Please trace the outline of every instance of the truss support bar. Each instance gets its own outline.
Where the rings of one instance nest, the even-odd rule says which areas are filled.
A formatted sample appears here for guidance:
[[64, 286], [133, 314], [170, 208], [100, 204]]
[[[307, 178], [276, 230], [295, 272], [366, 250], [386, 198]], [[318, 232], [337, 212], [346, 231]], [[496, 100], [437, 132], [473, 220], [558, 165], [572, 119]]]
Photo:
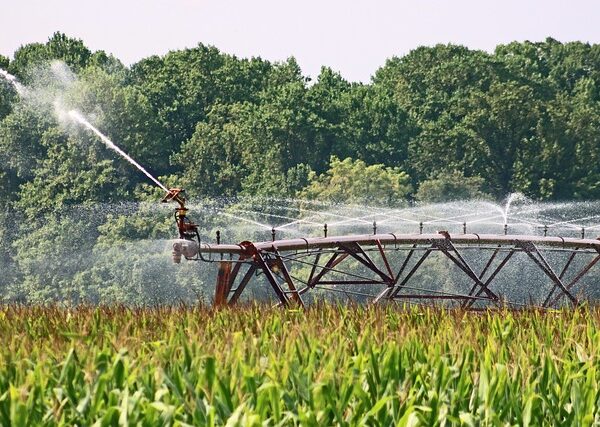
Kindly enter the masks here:
[[394, 279], [394, 275], [386, 255], [383, 247], [379, 239], [376, 242], [381, 257], [387, 270], [387, 276], [390, 280], [392, 283]]
[[378, 281], [374, 280], [330, 280], [326, 281], [321, 281], [317, 284], [322, 285], [387, 285], [387, 282]]
[[432, 299], [455, 300], [472, 300], [477, 299], [473, 296], [461, 295], [442, 295], [420, 294], [401, 294], [397, 296], [396, 295], [395, 299]]
[[[573, 252], [568, 259], [566, 263], [558, 277], [562, 280], [578, 252], [574, 251]], [[554, 284], [551, 290], [547, 296], [542, 304], [543, 307], [548, 307], [548, 305], [557, 288], [557, 284]]]
[[319, 263], [322, 253], [322, 249], [318, 249], [318, 252], [315, 258], [313, 265], [312, 265], [310, 274], [308, 278], [307, 283], [311, 283], [315, 274], [317, 266], [319, 265]]
[[346, 258], [349, 256], [347, 253], [340, 254], [339, 252], [335, 252], [332, 256], [328, 261], [325, 266], [321, 268], [321, 270], [308, 284], [309, 287], [313, 287], [318, 284], [322, 277], [324, 276], [334, 268]]
[[497, 246], [499, 247], [494, 251], [492, 255], [489, 259], [481, 273], [480, 272], [479, 279], [482, 281], [487, 271], [492, 264], [499, 252], [501, 248], [501, 246]]
[[254, 274], [258, 268], [252, 264], [242, 279], [240, 283], [229, 300], [228, 305], [232, 305], [236, 304], [240, 296], [244, 290]]
[[392, 283], [385, 289], [377, 295], [372, 304], [376, 304], [383, 298], [390, 298], [392, 292], [394, 288], [394, 286], [398, 281], [400, 277], [405, 270], [417, 247], [415, 243], [409, 252], [406, 257], [400, 269], [394, 279]]
[[[485, 287], [488, 287], [496, 276], [504, 267], [508, 262], [515, 252], [514, 247], [505, 257], [496, 268], [492, 273], [485, 283]], [[475, 284], [468, 295], [473, 295], [477, 287], [477, 284]], [[465, 305], [465, 308], [470, 308], [476, 300], [474, 300]], [[479, 297], [484, 290], [480, 288], [478, 292], [474, 296]]]
[[569, 299], [574, 305], [578, 305], [579, 301], [573, 296], [565, 286], [560, 278], [558, 277], [534, 243], [530, 242], [519, 242], [519, 245], [525, 252], [540, 268], [562, 291]]
[[293, 281], [288, 269], [280, 255], [278, 251], [275, 251], [275, 255], [277, 262], [277, 264], [290, 291], [285, 293], [290, 293], [293, 301], [305, 309], [304, 303]]
[[342, 249], [351, 256], [376, 274], [380, 276], [383, 281], [388, 283], [392, 283], [394, 279], [392, 275], [388, 276], [377, 267], [371, 259], [362, 249], [359, 244], [344, 244], [340, 245], [340, 249]]
[[270, 267], [265, 257], [261, 251], [258, 251], [254, 257], [259, 267], [262, 271], [267, 279], [267, 280], [275, 292], [281, 303], [284, 307], [288, 307], [290, 303], [289, 299], [279, 284]]
[[396, 297], [402, 288], [410, 279], [416, 272], [422, 264], [428, 257], [431, 253], [434, 248], [430, 247], [423, 254], [406, 276], [403, 279], [401, 283], [392, 287], [387, 295], [387, 299], [392, 299]]
[[[460, 254], [456, 248], [448, 238], [442, 243], [436, 243], [436, 247], [437, 247], [468, 276], [475, 282], [476, 286], [480, 287], [482, 291], [486, 293], [488, 297], [494, 300], [499, 300], [498, 296], [493, 292], [484, 284], [473, 270], [465, 260]], [[450, 252], [451, 249], [456, 255], [455, 258]]]
[[[599, 261], [600, 261], [600, 255], [593, 258], [577, 275], [566, 287], [569, 291], [576, 283], [578, 283], [581, 278]], [[562, 295], [558, 294], [552, 301], [549, 305], [552, 306], [557, 304], [560, 299]]]

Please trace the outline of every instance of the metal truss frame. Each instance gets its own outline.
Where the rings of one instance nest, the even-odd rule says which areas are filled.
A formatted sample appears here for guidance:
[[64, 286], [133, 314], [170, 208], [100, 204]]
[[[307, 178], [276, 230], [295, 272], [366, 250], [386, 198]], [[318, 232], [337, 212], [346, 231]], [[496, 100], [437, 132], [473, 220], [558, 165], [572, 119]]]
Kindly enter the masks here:
[[[453, 235], [443, 231], [437, 234], [421, 235], [393, 235], [346, 236], [319, 238], [283, 240], [259, 243], [244, 242], [239, 245], [202, 245], [198, 247], [199, 259], [208, 261], [203, 255], [220, 254], [219, 266], [214, 301], [216, 306], [237, 304], [255, 275], [273, 291], [278, 305], [306, 307], [306, 294], [315, 290], [341, 293], [350, 298], [358, 298], [373, 304], [400, 302], [422, 304], [443, 302], [466, 309], [477, 309], [489, 307], [554, 307], [565, 304], [578, 305], [582, 302], [574, 289], [600, 260], [600, 240], [531, 236]], [[529, 301], [511, 301], [501, 286], [497, 286], [497, 277], [518, 254], [536, 267], [535, 271], [548, 282], [548, 293], [536, 303]], [[459, 273], [462, 291], [458, 292], [412, 284], [415, 275], [428, 269], [426, 261], [434, 253]], [[478, 252], [479, 263], [470, 259], [473, 251]], [[548, 254], [553, 252], [560, 254], [559, 260], [551, 258]]]

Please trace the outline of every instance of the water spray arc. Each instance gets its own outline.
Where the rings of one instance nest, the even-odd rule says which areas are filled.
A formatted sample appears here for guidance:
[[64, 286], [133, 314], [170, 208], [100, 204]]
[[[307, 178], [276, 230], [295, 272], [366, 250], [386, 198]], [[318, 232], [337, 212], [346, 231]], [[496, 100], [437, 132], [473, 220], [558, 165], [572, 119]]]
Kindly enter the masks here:
[[188, 210], [185, 205], [186, 200], [184, 196], [185, 192], [183, 189], [177, 188], [168, 189], [156, 178], [137, 162], [126, 153], [88, 121], [82, 114], [75, 110], [70, 110], [67, 114], [72, 120], [86, 128], [94, 134], [109, 148], [117, 153], [143, 173], [160, 188], [166, 192], [162, 202], [175, 202], [180, 206], [175, 209], [175, 220], [179, 234], [180, 240], [174, 244], [173, 259], [174, 263], [180, 263], [182, 255], [187, 259], [193, 259], [198, 257], [198, 248], [200, 244], [200, 236], [198, 230], [198, 226], [191, 221], [187, 215]]
[[83, 126], [95, 134], [107, 147], [116, 152], [143, 173], [157, 185], [166, 192], [170, 191], [157, 179], [153, 176], [144, 168], [126, 153], [115, 144], [94, 126], [78, 112], [74, 110], [72, 110], [67, 113], [71, 119]]
[[[78, 110], [72, 110], [66, 111], [63, 107], [60, 96], [56, 96], [53, 101], [54, 109], [60, 121], [68, 119], [90, 131], [102, 141], [106, 147], [114, 151], [134, 166], [166, 193], [163, 202], [173, 201], [178, 203], [180, 207], [175, 210], [175, 215], [180, 239], [189, 243], [181, 244], [180, 242], [178, 254], [185, 253], [191, 253], [191, 249], [197, 248], [197, 243], [194, 247], [194, 241], [200, 242], [197, 226], [190, 221], [187, 216], [187, 209], [185, 206], [184, 190], [176, 188], [169, 189], [124, 151], [93, 125]], [[12, 85], [19, 95], [25, 97], [31, 92], [20, 83], [16, 77], [4, 70], [0, 69], [0, 76]], [[56, 62], [51, 65], [53, 73], [69, 74], [70, 71], [67, 66], [61, 63]], [[180, 261], [182, 255], [176, 255], [173, 260]], [[63, 80], [70, 78], [70, 77], [59, 76]], [[188, 245], [192, 248], [188, 250]]]
[[25, 87], [19, 82], [17, 78], [6, 71], [2, 69], [0, 69], [0, 77], [1, 77], [8, 81], [14, 88], [17, 93], [21, 96], [25, 96], [27, 95], [27, 91]]

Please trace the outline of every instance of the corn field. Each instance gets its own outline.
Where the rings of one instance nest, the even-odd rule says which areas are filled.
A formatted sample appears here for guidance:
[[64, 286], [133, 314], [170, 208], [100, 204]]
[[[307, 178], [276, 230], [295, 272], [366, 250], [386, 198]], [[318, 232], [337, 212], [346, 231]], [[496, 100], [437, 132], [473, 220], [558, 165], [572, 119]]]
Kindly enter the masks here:
[[587, 425], [600, 423], [598, 408], [600, 333], [597, 328], [600, 310], [592, 308], [546, 312], [534, 311], [515, 312], [501, 311], [478, 313], [427, 308], [316, 306], [306, 311], [273, 309], [259, 305], [213, 311], [203, 307], [121, 308], [76, 308], [8, 306], [0, 309], [0, 426], [52, 425], [143, 426], [170, 425], [315, 425]]

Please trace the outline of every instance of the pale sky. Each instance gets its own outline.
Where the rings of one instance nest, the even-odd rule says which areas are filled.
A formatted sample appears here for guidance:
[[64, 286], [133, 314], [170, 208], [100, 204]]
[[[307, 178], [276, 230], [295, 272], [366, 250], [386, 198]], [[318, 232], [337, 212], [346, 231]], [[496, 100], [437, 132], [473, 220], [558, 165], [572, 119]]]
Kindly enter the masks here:
[[163, 54], [171, 50], [194, 46], [200, 42], [213, 45], [225, 52], [244, 57], [259, 56], [265, 59], [280, 61], [294, 55], [305, 73], [315, 78], [323, 64], [329, 66], [351, 81], [366, 81], [391, 56], [400, 56], [419, 46], [450, 42], [490, 51], [498, 44], [518, 40], [540, 41], [550, 36], [563, 42], [577, 40], [600, 43], [600, 0], [505, 0], [501, 1], [469, 0], [417, 0], [411, 1], [373, 0], [369, 1], [313, 0], [296, 1], [278, 0], [94, 0], [0, 0], [0, 53], [10, 57], [19, 46], [32, 42], [45, 42], [56, 30], [81, 39], [93, 50], [103, 49], [129, 64], [152, 54]]

